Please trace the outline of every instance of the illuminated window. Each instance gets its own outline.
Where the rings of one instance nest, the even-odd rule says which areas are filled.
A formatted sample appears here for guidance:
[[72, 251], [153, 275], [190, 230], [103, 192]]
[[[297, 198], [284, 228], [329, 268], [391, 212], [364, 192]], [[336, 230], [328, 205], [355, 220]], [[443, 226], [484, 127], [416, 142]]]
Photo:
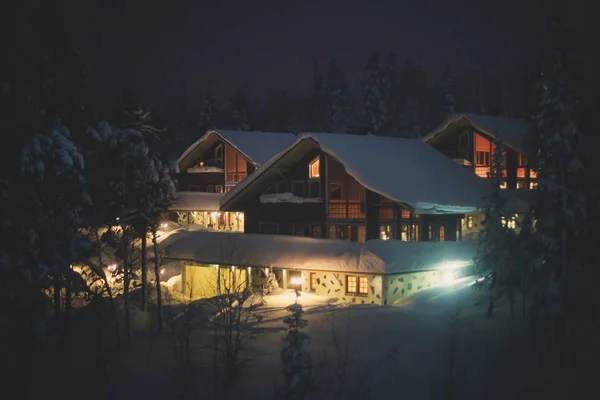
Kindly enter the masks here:
[[521, 153], [519, 153], [519, 166], [526, 166], [528, 165], [528, 161], [527, 156]]
[[445, 239], [445, 229], [444, 225], [440, 225], [439, 230], [439, 241], [444, 241]]
[[346, 278], [346, 293], [350, 294], [367, 295], [368, 293], [368, 281], [367, 277], [361, 276], [362, 277], [347, 275]]
[[394, 239], [394, 225], [381, 225], [380, 228], [380, 239], [383, 240], [389, 240]]
[[517, 184], [516, 188], [519, 189], [523, 189], [527, 187], [527, 186], [526, 182], [522, 181], [518, 181], [520, 182], [517, 182]]
[[503, 181], [500, 185], [499, 187], [502, 189], [506, 189], [507, 187], [507, 182], [505, 181]]
[[320, 159], [318, 156], [316, 159], [309, 163], [309, 178], [319, 178], [320, 176], [319, 169], [320, 171]]
[[476, 165], [490, 166], [490, 151], [476, 151]]
[[506, 227], [510, 229], [515, 229], [516, 227], [516, 216], [509, 218], [508, 224], [503, 216], [502, 218], [502, 222], [501, 222], [503, 227]]
[[223, 193], [223, 186], [221, 185], [216, 185], [215, 188], [215, 192], [218, 193]]
[[401, 226], [401, 240], [404, 241], [419, 241], [420, 239], [419, 233], [420, 225], [418, 224], [411, 224], [403, 223]]
[[346, 292], [349, 293], [357, 293], [358, 289], [358, 278], [357, 276], [353, 276], [347, 275], [346, 280]]
[[530, 168], [529, 173], [530, 178], [538, 178], [538, 174], [536, 170], [535, 169], [531, 169]]
[[473, 216], [468, 214], [466, 222], [466, 226], [468, 229], [472, 229], [473, 227]]
[[411, 217], [411, 212], [407, 210], [403, 209], [402, 212], [402, 216], [401, 214], [402, 219], [410, 219]]
[[311, 272], [310, 275], [310, 291], [315, 293], [317, 284], [316, 277], [316, 273]]
[[529, 189], [536, 189], [538, 186], [538, 182], [530, 182], [529, 187]]
[[490, 167], [475, 167], [475, 173], [480, 177], [484, 178], [488, 178], [490, 175]]
[[517, 168], [517, 178], [525, 178], [526, 176], [526, 168]]

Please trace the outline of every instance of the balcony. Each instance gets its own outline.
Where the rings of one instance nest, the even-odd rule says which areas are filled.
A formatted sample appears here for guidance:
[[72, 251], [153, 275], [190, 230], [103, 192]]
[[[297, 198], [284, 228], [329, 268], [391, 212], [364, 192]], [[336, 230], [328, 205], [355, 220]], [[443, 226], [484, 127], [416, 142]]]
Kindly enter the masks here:
[[365, 219], [365, 214], [364, 207], [360, 201], [350, 201], [348, 202], [330, 202], [328, 209], [328, 219]]
[[246, 178], [247, 174], [246, 172], [226, 172], [226, 182], [231, 183], [237, 183]]

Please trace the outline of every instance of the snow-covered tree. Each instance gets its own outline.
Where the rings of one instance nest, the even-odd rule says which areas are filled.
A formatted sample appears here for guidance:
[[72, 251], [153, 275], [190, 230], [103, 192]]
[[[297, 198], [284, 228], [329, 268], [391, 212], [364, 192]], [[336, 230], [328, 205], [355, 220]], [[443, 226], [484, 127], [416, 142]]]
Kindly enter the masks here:
[[335, 58], [331, 58], [328, 71], [326, 77], [325, 85], [326, 117], [326, 124], [328, 129], [333, 132], [346, 133], [350, 131], [352, 123], [351, 108], [351, 98], [349, 89], [349, 85], [343, 72], [337, 65]]
[[286, 345], [281, 352], [281, 358], [283, 367], [285, 398], [292, 400], [306, 399], [313, 384], [313, 362], [308, 348], [309, 336], [300, 330], [307, 326], [307, 320], [302, 318], [304, 313], [303, 307], [297, 300], [301, 293], [296, 290], [296, 302], [285, 308], [292, 314], [282, 320], [287, 327]]
[[585, 216], [585, 204], [581, 190], [578, 186], [583, 167], [579, 155], [581, 136], [577, 126], [575, 112], [576, 102], [570, 93], [567, 83], [567, 73], [565, 64], [562, 28], [559, 24], [554, 24], [551, 32], [549, 52], [545, 58], [540, 78], [540, 90], [539, 113], [535, 116], [536, 126], [536, 140], [538, 148], [538, 158], [539, 187], [535, 211], [537, 238], [544, 251], [544, 261], [539, 291], [544, 303], [538, 309], [538, 317], [558, 317], [568, 310], [569, 293], [575, 290], [569, 283], [570, 276], [575, 270], [578, 263], [577, 252], [577, 235], [581, 233]]
[[506, 210], [506, 199], [501, 187], [505, 179], [504, 172], [505, 164], [501, 141], [497, 139], [493, 142], [494, 150], [491, 165], [490, 177], [494, 184], [492, 191], [488, 194], [484, 200], [485, 217], [482, 223], [483, 229], [480, 233], [478, 239], [479, 246], [475, 260], [476, 269], [479, 276], [479, 287], [487, 290], [488, 301], [487, 316], [492, 317], [495, 302], [505, 291], [513, 273], [510, 260], [512, 245], [514, 238], [514, 232], [509, 225], [512, 217]]
[[361, 81], [361, 86], [363, 91], [362, 118], [366, 127], [373, 133], [379, 132], [386, 122], [388, 117], [389, 87], [386, 74], [382, 68], [380, 61], [380, 56], [378, 52], [372, 52], [369, 57], [367, 63], [364, 68], [363, 78]]

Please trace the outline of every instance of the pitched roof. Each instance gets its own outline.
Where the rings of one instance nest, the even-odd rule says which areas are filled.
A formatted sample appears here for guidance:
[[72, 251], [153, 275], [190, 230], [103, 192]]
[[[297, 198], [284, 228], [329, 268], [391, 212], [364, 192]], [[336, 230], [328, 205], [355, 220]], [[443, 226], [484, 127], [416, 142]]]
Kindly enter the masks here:
[[501, 138], [504, 144], [518, 151], [528, 153], [530, 135], [532, 131], [532, 125], [530, 122], [514, 118], [465, 113], [458, 113], [452, 115], [447, 119], [437, 128], [422, 138], [423, 142], [428, 142], [433, 139], [446, 130], [452, 125], [463, 121], [469, 124], [479, 131], [493, 138]]
[[397, 240], [370, 240], [365, 243], [360, 243], [336, 239], [322, 239], [295, 236], [181, 230], [173, 233], [159, 244], [159, 251], [168, 248], [167, 259], [185, 260], [208, 264], [235, 265], [241, 267], [284, 268], [288, 269], [381, 274], [393, 274], [445, 268], [458, 268], [470, 265], [476, 252], [476, 243], [468, 241], [448, 242], [405, 242]]
[[169, 208], [176, 211], [217, 211], [221, 208], [219, 202], [223, 195], [222, 193], [192, 192], [176, 192], [172, 204]]
[[285, 164], [286, 158], [297, 161], [301, 155], [314, 149], [320, 149], [343, 164], [347, 172], [365, 187], [399, 203], [403, 203], [413, 207], [416, 213], [428, 214], [472, 212], [480, 208], [483, 196], [491, 190], [491, 183], [477, 176], [421, 141], [417, 139], [405, 139], [367, 135], [357, 135], [322, 133], [303, 133], [295, 141], [264, 164], [256, 171], [223, 196], [220, 202], [222, 209], [228, 209], [234, 199], [263, 176], [271, 176], [279, 173], [278, 169], [290, 166]]
[[296, 136], [291, 133], [279, 133], [255, 131], [214, 130], [209, 130], [199, 139], [184, 151], [177, 161], [178, 165], [189, 156], [206, 141], [217, 138], [227, 143], [236, 149], [257, 166], [262, 164], [267, 161], [270, 157], [292, 141]]

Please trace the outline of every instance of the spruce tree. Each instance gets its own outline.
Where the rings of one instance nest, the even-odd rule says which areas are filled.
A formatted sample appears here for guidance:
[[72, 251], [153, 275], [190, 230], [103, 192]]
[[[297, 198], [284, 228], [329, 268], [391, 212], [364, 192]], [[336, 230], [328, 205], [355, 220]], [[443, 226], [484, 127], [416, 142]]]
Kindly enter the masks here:
[[239, 130], [249, 130], [250, 103], [244, 90], [239, 87], [229, 99], [230, 103], [227, 112], [227, 119], [226, 126], [228, 129]]
[[349, 85], [343, 72], [337, 65], [333, 56], [330, 61], [325, 83], [326, 119], [327, 128], [332, 132], [345, 133], [349, 132], [351, 128], [351, 98], [349, 89]]
[[488, 303], [486, 316], [491, 317], [493, 313], [495, 302], [507, 289], [512, 277], [510, 258], [512, 244], [515, 232], [508, 226], [512, 218], [507, 211], [506, 206], [507, 201], [501, 188], [504, 181], [505, 162], [501, 142], [498, 138], [494, 143], [494, 151], [491, 164], [490, 178], [493, 183], [493, 188], [484, 200], [484, 209], [485, 217], [482, 223], [483, 229], [478, 236], [478, 250], [475, 260], [476, 270], [480, 279], [479, 288], [485, 288], [487, 292]]
[[443, 103], [443, 107], [445, 118], [455, 113], [456, 96], [454, 79], [451, 72], [448, 68], [444, 68], [441, 74], [441, 94]]
[[386, 75], [382, 69], [380, 62], [380, 56], [378, 52], [371, 53], [365, 66], [361, 85], [363, 92], [362, 118], [366, 127], [373, 133], [378, 133], [387, 121], [388, 113], [387, 107], [389, 99], [389, 88]]
[[396, 54], [392, 53], [389, 55], [383, 71], [387, 82], [387, 97], [386, 102], [387, 118], [383, 130], [386, 135], [395, 136], [398, 134], [400, 121], [399, 119], [399, 115], [401, 111], [401, 103], [400, 78], [397, 63]]
[[203, 135], [207, 130], [215, 128], [215, 124], [217, 109], [215, 97], [213, 95], [209, 95], [205, 98], [199, 121], [200, 134]]
[[315, 59], [313, 67], [313, 81], [311, 90], [310, 109], [310, 125], [312, 130], [317, 131], [322, 131], [326, 129], [325, 124], [325, 93], [324, 80], [319, 68], [317, 61]]

